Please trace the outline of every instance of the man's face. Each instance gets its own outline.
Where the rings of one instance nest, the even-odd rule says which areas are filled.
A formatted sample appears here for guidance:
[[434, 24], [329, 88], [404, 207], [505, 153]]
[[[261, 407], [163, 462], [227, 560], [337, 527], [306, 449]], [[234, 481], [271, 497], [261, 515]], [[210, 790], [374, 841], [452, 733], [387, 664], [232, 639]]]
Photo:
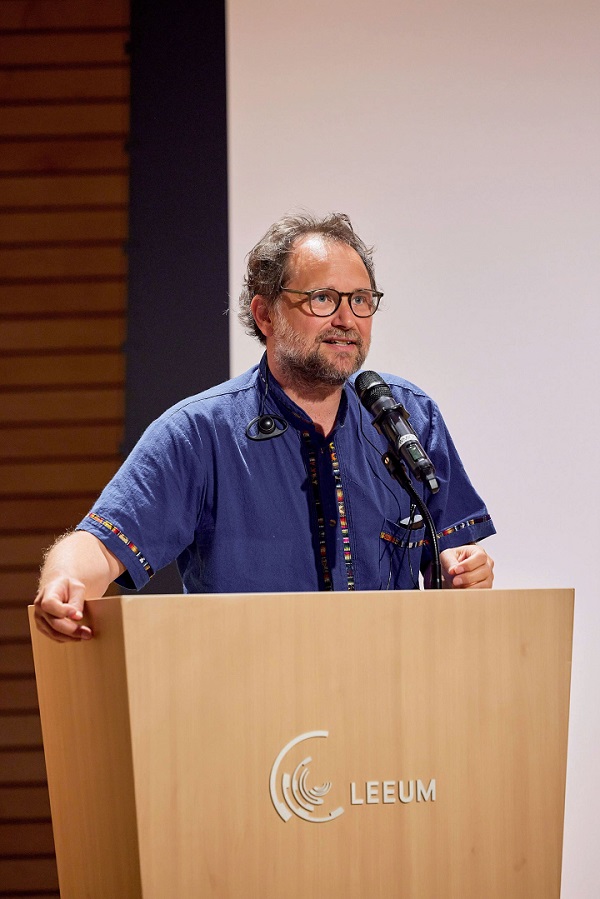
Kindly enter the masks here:
[[[345, 296], [335, 314], [325, 318], [312, 315], [307, 298], [283, 292], [272, 311], [272, 334], [270, 338], [274, 367], [283, 381], [310, 386], [324, 385], [339, 386], [364, 363], [370, 346], [372, 318], [358, 318], [352, 312]], [[298, 291], [308, 291], [317, 288], [333, 288], [342, 293], [371, 287], [368, 272], [358, 253], [346, 244], [327, 240], [318, 235], [310, 235], [299, 240], [293, 251], [287, 280], [284, 286]]]

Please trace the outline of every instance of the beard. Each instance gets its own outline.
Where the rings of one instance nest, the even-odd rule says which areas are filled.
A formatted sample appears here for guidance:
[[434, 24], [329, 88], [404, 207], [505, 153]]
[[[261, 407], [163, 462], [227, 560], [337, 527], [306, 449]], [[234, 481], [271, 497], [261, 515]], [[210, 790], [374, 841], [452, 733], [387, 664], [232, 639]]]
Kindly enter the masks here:
[[[341, 387], [348, 377], [360, 369], [365, 361], [369, 348], [369, 342], [364, 340], [358, 332], [353, 330], [346, 331], [334, 328], [318, 336], [311, 345], [307, 342], [307, 338], [295, 331], [282, 316], [276, 315], [274, 321], [274, 356], [281, 371], [291, 383], [298, 387], [313, 388], [320, 386], [329, 387]], [[346, 355], [340, 354], [336, 360], [328, 360], [321, 351], [321, 344], [330, 339], [355, 341], [356, 353]]]

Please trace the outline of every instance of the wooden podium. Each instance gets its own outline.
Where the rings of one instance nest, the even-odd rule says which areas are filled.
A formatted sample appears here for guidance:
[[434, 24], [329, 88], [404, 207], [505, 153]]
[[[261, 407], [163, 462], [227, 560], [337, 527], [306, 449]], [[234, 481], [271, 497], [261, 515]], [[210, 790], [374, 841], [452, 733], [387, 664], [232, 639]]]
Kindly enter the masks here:
[[206, 896], [233, 899], [508, 899], [551, 899], [560, 893], [573, 605], [572, 590], [492, 590], [259, 595], [109, 597], [88, 602], [86, 616], [96, 636], [88, 643], [56, 644], [32, 630], [36, 671], [62, 899], [201, 899]]

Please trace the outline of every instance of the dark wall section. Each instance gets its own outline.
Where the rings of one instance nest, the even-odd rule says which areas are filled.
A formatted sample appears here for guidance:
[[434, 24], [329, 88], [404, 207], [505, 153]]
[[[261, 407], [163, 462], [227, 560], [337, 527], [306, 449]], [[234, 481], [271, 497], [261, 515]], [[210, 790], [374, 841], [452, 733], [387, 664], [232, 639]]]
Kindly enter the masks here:
[[144, 427], [171, 403], [229, 377], [228, 321], [225, 313], [228, 297], [227, 166], [225, 24], [224, 0], [206, 0], [202, 3], [151, 3], [135, 0], [132, 5], [131, 52], [132, 63], [129, 288], [125, 451], [129, 451]]
[[[129, 295], [127, 352], [125, 454], [129, 452], [145, 427], [166, 408], [178, 400], [228, 378], [229, 371], [228, 304], [228, 267], [225, 1], [153, 3], [133, 0], [131, 23], [131, 146], [129, 250]], [[150, 583], [151, 591], [171, 590], [176, 583], [156, 578]]]

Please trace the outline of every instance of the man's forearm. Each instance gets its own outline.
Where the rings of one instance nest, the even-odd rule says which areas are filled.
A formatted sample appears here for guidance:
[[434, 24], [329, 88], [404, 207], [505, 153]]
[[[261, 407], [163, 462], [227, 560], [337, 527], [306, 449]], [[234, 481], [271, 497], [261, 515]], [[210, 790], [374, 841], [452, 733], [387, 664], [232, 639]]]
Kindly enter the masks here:
[[85, 586], [85, 598], [103, 596], [110, 583], [123, 572], [124, 566], [95, 536], [85, 531], [74, 531], [57, 541], [47, 553], [40, 576], [39, 587], [40, 591], [49, 583], [59, 577], [68, 577], [79, 581]]

